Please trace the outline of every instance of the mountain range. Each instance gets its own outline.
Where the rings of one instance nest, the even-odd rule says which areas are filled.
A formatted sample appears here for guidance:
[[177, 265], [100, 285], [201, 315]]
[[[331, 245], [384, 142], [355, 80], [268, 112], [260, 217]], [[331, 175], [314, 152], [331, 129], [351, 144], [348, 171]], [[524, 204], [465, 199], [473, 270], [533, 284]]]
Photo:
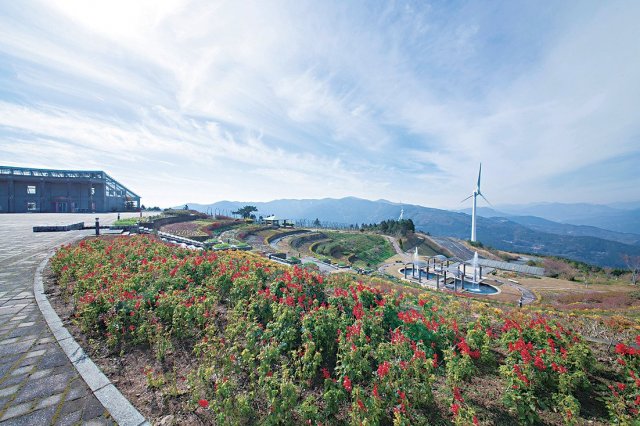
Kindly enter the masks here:
[[523, 205], [507, 205], [497, 206], [493, 209], [482, 208], [483, 215], [490, 214], [490, 217], [533, 216], [560, 223], [578, 225], [591, 226], [623, 233], [640, 233], [640, 205], [636, 203], [620, 203], [613, 206], [582, 203], [536, 203]]
[[[559, 256], [600, 266], [625, 268], [624, 255], [640, 256], [640, 234], [605, 229], [591, 225], [561, 223], [545, 218], [532, 215], [521, 216], [514, 213], [517, 206], [507, 206], [510, 213], [484, 208], [479, 209], [477, 234], [479, 242], [498, 249], [518, 252]], [[435, 236], [450, 236], [462, 239], [469, 239], [472, 219], [468, 213], [431, 208], [417, 205], [399, 204], [384, 200], [371, 201], [352, 197], [340, 199], [284, 199], [267, 202], [246, 202], [224, 201], [206, 205], [193, 203], [187, 203], [191, 209], [206, 212], [222, 211], [228, 213], [246, 205], [256, 206], [259, 216], [275, 215], [283, 219], [299, 220], [306, 219], [310, 223], [317, 218], [322, 221], [344, 224], [378, 223], [383, 220], [397, 219], [402, 208], [406, 219], [412, 219], [417, 229]], [[592, 208], [590, 220], [596, 220], [597, 214], [608, 215], [626, 213], [629, 223], [640, 220], [640, 210], [602, 209]], [[556, 209], [556, 218], [562, 210], [562, 218], [577, 217], [578, 208], [571, 208], [564, 204], [564, 210]], [[539, 207], [537, 211], [548, 216], [553, 207], [549, 207], [546, 211]], [[583, 219], [589, 216], [584, 214]]]
[[[608, 228], [579, 224], [574, 224], [546, 219], [540, 216], [530, 215], [518, 215], [485, 207], [479, 207], [477, 210], [479, 216], [487, 218], [505, 218], [537, 231], [546, 232], [554, 234], [574, 236], [591, 236], [621, 242], [627, 244], [636, 245], [640, 244], [640, 234], [629, 232], [618, 232], [609, 228], [620, 229], [629, 229], [640, 230], [640, 228], [618, 226], [614, 223], [604, 223]], [[637, 219], [633, 216], [633, 212], [627, 212], [629, 223]], [[597, 219], [595, 215], [592, 218], [592, 222], [604, 221], [604, 219]], [[469, 215], [472, 209], [465, 209], [460, 211]], [[634, 213], [640, 217], [640, 210]], [[609, 221], [614, 222], [614, 218]]]

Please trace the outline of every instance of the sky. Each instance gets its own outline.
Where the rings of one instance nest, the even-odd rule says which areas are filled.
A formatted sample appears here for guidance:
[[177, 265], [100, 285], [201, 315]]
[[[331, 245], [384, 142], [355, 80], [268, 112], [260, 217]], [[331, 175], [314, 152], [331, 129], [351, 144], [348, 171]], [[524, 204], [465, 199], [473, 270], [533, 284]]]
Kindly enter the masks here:
[[187, 202], [262, 201], [284, 198], [358, 197], [444, 208], [465, 208], [459, 201], [472, 193], [482, 161], [482, 192], [494, 205], [536, 202], [575, 202], [604, 203], [640, 201], [640, 1], [330, 1], [222, 1], [196, 0], [24, 1], [0, 0], [0, 165], [105, 171], [139, 195], [146, 206], [173, 206]]

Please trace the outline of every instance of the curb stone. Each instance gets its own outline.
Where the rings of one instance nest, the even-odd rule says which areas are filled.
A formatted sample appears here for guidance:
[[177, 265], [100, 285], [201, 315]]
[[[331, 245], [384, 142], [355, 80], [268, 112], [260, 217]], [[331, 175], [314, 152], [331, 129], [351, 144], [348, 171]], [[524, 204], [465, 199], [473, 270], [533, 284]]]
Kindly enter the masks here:
[[50, 304], [44, 292], [43, 281], [43, 271], [48, 261], [56, 253], [52, 250], [39, 265], [34, 276], [34, 295], [38, 306], [56, 340], [80, 375], [96, 397], [117, 423], [121, 426], [150, 426], [150, 424], [138, 410], [129, 402], [101, 371], [83, 350], [64, 326], [61, 320]]

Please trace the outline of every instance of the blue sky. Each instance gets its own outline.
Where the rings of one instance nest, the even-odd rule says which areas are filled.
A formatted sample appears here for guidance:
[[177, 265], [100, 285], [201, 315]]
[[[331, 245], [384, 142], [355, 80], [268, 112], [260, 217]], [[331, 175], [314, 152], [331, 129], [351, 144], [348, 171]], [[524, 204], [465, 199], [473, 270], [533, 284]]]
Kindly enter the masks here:
[[143, 197], [143, 204], [167, 206], [187, 202], [214, 202], [222, 199], [264, 201], [280, 198], [311, 198], [355, 196], [440, 207], [463, 208], [458, 202], [472, 192], [479, 162], [483, 162], [483, 191], [494, 204], [545, 201], [603, 203], [640, 200], [640, 2], [557, 2], [297, 1], [220, 2], [177, 0], [105, 1], [6, 1], [0, 1], [0, 164], [38, 167], [105, 170]]

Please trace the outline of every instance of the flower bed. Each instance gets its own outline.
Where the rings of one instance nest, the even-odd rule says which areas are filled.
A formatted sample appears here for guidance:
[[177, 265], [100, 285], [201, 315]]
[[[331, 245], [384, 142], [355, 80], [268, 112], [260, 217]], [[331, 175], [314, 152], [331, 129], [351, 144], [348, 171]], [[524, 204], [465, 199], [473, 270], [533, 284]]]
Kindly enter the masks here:
[[[51, 266], [63, 290], [75, 304], [75, 318], [84, 333], [121, 353], [141, 348], [154, 356], [160, 363], [179, 346], [186, 347], [195, 361], [179, 386], [175, 375], [163, 368], [145, 370], [148, 389], [163, 389], [167, 398], [177, 398], [184, 402], [179, 410], [196, 413], [203, 422], [221, 424], [432, 424], [447, 419], [457, 424], [491, 423], [490, 413], [473, 404], [467, 393], [469, 381], [481, 371], [488, 370], [505, 399], [504, 415], [517, 420], [523, 410], [536, 415], [544, 411], [553, 424], [570, 423], [581, 417], [575, 391], [592, 370], [593, 357], [579, 337], [550, 320], [511, 313], [498, 318], [485, 307], [473, 315], [442, 302], [452, 299], [434, 293], [415, 296], [386, 292], [345, 277], [332, 278], [328, 284], [323, 276], [305, 269], [284, 267], [247, 252], [195, 252], [166, 245], [146, 235], [126, 238], [86, 240], [75, 246], [64, 246], [52, 259]], [[539, 396], [544, 386], [550, 386], [549, 399], [537, 404], [525, 398]], [[499, 374], [496, 354], [506, 353]], [[634, 404], [633, 396], [624, 395], [624, 404]], [[570, 352], [565, 359], [563, 349]]]

